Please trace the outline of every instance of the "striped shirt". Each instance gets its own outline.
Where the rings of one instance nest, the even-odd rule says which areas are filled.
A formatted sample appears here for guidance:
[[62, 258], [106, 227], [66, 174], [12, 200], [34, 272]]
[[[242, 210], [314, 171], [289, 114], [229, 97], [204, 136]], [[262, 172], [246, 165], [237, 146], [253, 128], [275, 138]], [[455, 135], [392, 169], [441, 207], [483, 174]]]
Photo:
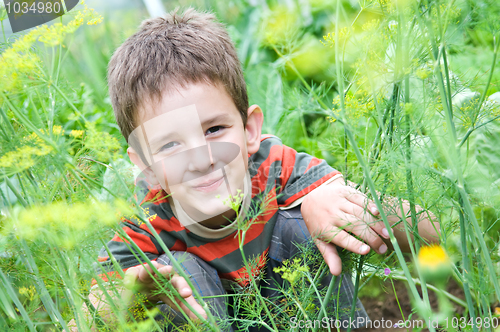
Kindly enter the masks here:
[[[259, 151], [249, 157], [248, 172], [251, 179], [251, 198], [249, 208], [244, 221], [252, 223], [244, 236], [243, 252], [252, 269], [252, 274], [257, 275], [266, 263], [266, 258], [277, 216], [278, 209], [287, 209], [298, 205], [308, 193], [320, 186], [330, 182], [341, 174], [324, 161], [304, 153], [299, 153], [293, 149], [282, 144], [281, 139], [271, 135], [262, 135]], [[175, 216], [163, 190], [148, 189], [144, 184], [138, 183], [138, 200], [145, 211], [152, 226], [168, 249], [172, 251], [186, 251], [196, 255], [216, 269], [221, 279], [225, 279], [243, 286], [248, 285], [249, 277], [243, 262], [236, 229], [229, 234], [219, 238], [201, 236], [183, 226]], [[122, 221], [121, 226], [123, 230], [146, 255], [149, 259], [154, 260], [164, 253], [162, 248], [145, 223], [131, 218]], [[106, 246], [123, 270], [142, 264], [136, 257], [141, 257], [117, 234]], [[116, 274], [107, 251], [103, 248], [98, 256], [105, 273], [100, 277], [107, 282], [107, 275]]]

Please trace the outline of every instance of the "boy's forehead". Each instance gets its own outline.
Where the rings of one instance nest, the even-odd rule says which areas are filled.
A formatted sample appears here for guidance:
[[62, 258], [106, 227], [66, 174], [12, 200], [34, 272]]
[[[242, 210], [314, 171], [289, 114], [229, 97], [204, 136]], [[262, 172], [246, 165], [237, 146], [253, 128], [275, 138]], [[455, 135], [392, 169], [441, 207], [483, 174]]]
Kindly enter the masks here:
[[136, 115], [136, 125], [140, 125], [150, 120], [155, 119], [163, 114], [194, 105], [195, 106], [201, 120], [210, 116], [215, 112], [224, 112], [231, 116], [241, 117], [237, 108], [233, 100], [224, 87], [219, 84], [195, 83], [191, 83], [184, 87], [179, 87], [169, 90], [164, 90], [159, 98], [146, 98], [138, 109]]
[[196, 105], [192, 104], [187, 106], [172, 110], [170, 110], [158, 115], [142, 124], [144, 130], [148, 138], [149, 143], [153, 145], [159, 140], [164, 141], [168, 136], [182, 133], [183, 134], [187, 133], [191, 136], [203, 135], [203, 130], [198, 111]]
[[[133, 142], [141, 146], [141, 150], [147, 152], [151, 155], [166, 142], [173, 139], [179, 138], [179, 136], [189, 135], [189, 137], [196, 139], [200, 142], [199, 145], [205, 144], [204, 135], [199, 113], [195, 104], [191, 104], [177, 109], [166, 110], [143, 122], [129, 135], [129, 142]], [[150, 162], [153, 160], [147, 160]]]

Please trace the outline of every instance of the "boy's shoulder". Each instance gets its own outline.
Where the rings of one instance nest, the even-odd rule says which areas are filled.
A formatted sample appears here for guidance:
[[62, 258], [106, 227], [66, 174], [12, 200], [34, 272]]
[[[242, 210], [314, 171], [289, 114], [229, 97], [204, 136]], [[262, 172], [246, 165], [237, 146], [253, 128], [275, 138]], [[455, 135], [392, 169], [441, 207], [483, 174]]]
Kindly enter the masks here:
[[[253, 178], [252, 169], [259, 168], [263, 166], [269, 167], [275, 165], [273, 166], [292, 168], [297, 166], [297, 158], [298, 152], [292, 148], [284, 144], [280, 138], [274, 135], [264, 134], [261, 137], [261, 143], [258, 151], [254, 154], [249, 156], [249, 167], [250, 173]], [[300, 152], [300, 156], [304, 155], [313, 158], [313, 157]]]
[[254, 162], [261, 160], [265, 160], [269, 158], [269, 156], [277, 157], [283, 153], [283, 148], [285, 147], [282, 142], [280, 138], [274, 135], [267, 134], [263, 134], [261, 137], [261, 142], [258, 150], [254, 155], [249, 155], [250, 159]]

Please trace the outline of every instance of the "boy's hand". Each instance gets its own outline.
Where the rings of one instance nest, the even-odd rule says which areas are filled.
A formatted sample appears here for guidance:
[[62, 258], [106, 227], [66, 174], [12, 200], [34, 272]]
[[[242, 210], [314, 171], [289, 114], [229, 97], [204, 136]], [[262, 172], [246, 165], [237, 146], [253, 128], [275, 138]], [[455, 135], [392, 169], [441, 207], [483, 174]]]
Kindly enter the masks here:
[[[369, 200], [362, 192], [344, 184], [344, 179], [340, 178], [331, 183], [316, 189], [306, 196], [302, 203], [301, 210], [305, 223], [318, 248], [323, 256], [333, 275], [341, 275], [341, 261], [338, 255], [335, 245], [362, 255], [369, 253], [371, 246], [377, 253], [382, 254], [387, 251], [387, 246], [379, 236], [389, 239], [389, 234], [382, 221], [377, 218], [379, 214], [375, 204]], [[362, 241], [358, 240], [352, 234], [358, 236]]]
[[[158, 277], [152, 270], [152, 268], [147, 264], [138, 266], [134, 267], [128, 269], [125, 274], [125, 286], [130, 289], [135, 286], [138, 286], [140, 291], [147, 296], [148, 300], [160, 300], [168, 305], [175, 310], [178, 310], [178, 306], [173, 303], [168, 296], [164, 294], [153, 296], [150, 294], [157, 289], [159, 279], [152, 277]], [[152, 261], [152, 265], [172, 284], [182, 298], [195, 310], [203, 317], [208, 318], [203, 308], [196, 301], [188, 284], [184, 278], [175, 273], [172, 266], [165, 265]], [[174, 300], [178, 303], [181, 308], [191, 319], [196, 320], [197, 316], [192, 312], [178, 299]]]

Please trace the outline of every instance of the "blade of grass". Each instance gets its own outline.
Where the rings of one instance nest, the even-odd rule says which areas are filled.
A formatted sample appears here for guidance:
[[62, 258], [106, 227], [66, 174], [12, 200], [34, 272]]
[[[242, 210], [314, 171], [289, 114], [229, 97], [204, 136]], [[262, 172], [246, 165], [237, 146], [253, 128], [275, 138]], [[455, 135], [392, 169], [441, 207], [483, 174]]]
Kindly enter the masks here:
[[17, 296], [15, 291], [10, 282], [6, 276], [3, 272], [1, 268], [0, 269], [0, 277], [2, 280], [2, 286], [6, 291], [10, 298], [14, 303], [19, 311], [25, 322], [28, 328], [31, 332], [37, 332], [32, 321], [29, 316], [24, 307], [21, 303]]
[[61, 313], [57, 310], [43, 281], [40, 277], [40, 273], [29, 248], [25, 240], [21, 240], [20, 242], [24, 252], [24, 254], [20, 255], [21, 258], [24, 262], [29, 271], [32, 273], [36, 281], [35, 286], [45, 308], [51, 319], [56, 325], [56, 326], [60, 324], [62, 328], [68, 330], [66, 323], [62, 317]]

